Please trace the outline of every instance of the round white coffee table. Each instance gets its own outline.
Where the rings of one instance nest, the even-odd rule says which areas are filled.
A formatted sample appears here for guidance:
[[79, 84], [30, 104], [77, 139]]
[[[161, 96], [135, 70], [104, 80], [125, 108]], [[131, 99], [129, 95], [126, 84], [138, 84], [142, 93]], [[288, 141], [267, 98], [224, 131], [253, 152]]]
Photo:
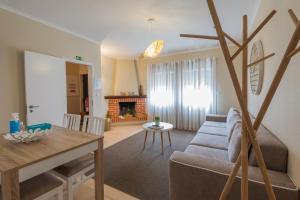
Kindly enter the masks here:
[[147, 140], [148, 132], [152, 132], [153, 134], [153, 144], [155, 141], [155, 136], [156, 132], [159, 132], [161, 136], [161, 148], [162, 154], [164, 153], [163, 146], [163, 133], [168, 133], [169, 143], [171, 147], [171, 142], [170, 131], [174, 130], [173, 129], [173, 125], [169, 123], [164, 122], [160, 122], [160, 126], [163, 126], [163, 128], [159, 129], [155, 129], [150, 127], [155, 123], [153, 122], [149, 122], [144, 124], [142, 126], [145, 131], [145, 136], [143, 149], [145, 149], [146, 142]]

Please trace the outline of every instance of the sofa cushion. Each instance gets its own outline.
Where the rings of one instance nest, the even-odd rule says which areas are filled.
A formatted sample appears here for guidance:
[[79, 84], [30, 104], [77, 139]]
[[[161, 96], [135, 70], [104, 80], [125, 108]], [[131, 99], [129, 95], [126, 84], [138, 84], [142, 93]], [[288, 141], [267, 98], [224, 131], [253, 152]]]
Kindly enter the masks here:
[[227, 137], [214, 135], [206, 134], [202, 133], [198, 133], [193, 139], [190, 144], [195, 145], [203, 146], [213, 148], [225, 150], [229, 149], [228, 148], [228, 142]]
[[206, 118], [205, 116], [206, 121], [222, 122], [226, 122], [227, 118], [227, 115], [217, 114], [206, 114]]
[[229, 159], [231, 162], [235, 162], [240, 152], [241, 148], [241, 138], [242, 126], [240, 122], [238, 122], [235, 126], [234, 130], [233, 131], [231, 139], [228, 146], [228, 155]]
[[210, 121], [205, 121], [202, 126], [208, 126], [213, 127], [226, 128], [226, 124], [228, 123], [224, 122], [220, 122]]
[[239, 109], [235, 107], [230, 107], [227, 114], [227, 117], [234, 113], [235, 114], [236, 113], [240, 113]]
[[226, 129], [227, 127], [228, 137], [228, 141], [230, 141], [232, 134], [236, 124], [237, 123], [242, 121], [240, 114], [236, 113], [237, 114], [234, 114], [228, 119]]
[[226, 128], [220, 127], [205, 126], [201, 126], [199, 130], [198, 131], [198, 132], [208, 134], [222, 136], [226, 136], [227, 138], [228, 133]]
[[[287, 173], [288, 148], [275, 136], [266, 128], [262, 125], [261, 125], [257, 131], [257, 135], [256, 135], [258, 143], [260, 146], [266, 165], [267, 169], [274, 170], [283, 172]], [[249, 159], [249, 164], [256, 166], [258, 166], [255, 155], [253, 149], [251, 149]]]
[[239, 110], [235, 108], [234, 109], [233, 107], [229, 109], [226, 120], [226, 123], [228, 123], [232, 118], [233, 117], [237, 115], [241, 116], [239, 115], [241, 115]]
[[240, 112], [237, 108], [231, 107], [228, 112], [227, 114], [226, 123], [229, 119], [230, 121], [230, 119], [233, 115], [240, 114]]
[[194, 145], [190, 145], [186, 148], [185, 153], [187, 153], [192, 154], [208, 158], [212, 159], [228, 161], [228, 155], [227, 151], [219, 149], [211, 148], [202, 146]]

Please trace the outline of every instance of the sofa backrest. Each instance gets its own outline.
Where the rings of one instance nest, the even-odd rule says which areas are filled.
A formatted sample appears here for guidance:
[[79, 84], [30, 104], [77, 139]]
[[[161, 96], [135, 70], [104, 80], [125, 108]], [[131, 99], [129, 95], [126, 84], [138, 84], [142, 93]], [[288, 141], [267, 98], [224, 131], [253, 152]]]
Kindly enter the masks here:
[[242, 127], [241, 122], [237, 122], [233, 130], [232, 136], [228, 146], [228, 157], [231, 162], [235, 162], [236, 161], [241, 149], [241, 137]]
[[[286, 173], [287, 171], [288, 154], [288, 150], [286, 146], [264, 126], [262, 124], [257, 131], [256, 137], [261, 149], [267, 168], [271, 170], [280, 171]], [[227, 130], [231, 129], [231, 135], [229, 131], [228, 140], [229, 144], [228, 149], [228, 156], [231, 162], [235, 162], [237, 158], [239, 151], [240, 153], [241, 123], [241, 116], [239, 111], [234, 108], [230, 108], [227, 117]], [[249, 164], [253, 166], [258, 166], [255, 155], [254, 151], [251, 147], [249, 155]], [[251, 117], [252, 123], [254, 120], [253, 115]]]
[[240, 113], [240, 110], [234, 107], [230, 107], [230, 109], [228, 111], [227, 116], [230, 116], [231, 114]]
[[228, 136], [228, 142], [230, 141], [234, 128], [236, 124], [236, 123], [241, 122], [241, 117], [240, 113], [237, 109], [232, 107], [233, 108], [230, 108], [228, 112], [226, 121], [226, 125]]
[[[288, 154], [288, 150], [286, 146], [275, 136], [268, 129], [262, 125], [261, 125], [257, 131], [257, 135], [256, 135], [258, 143], [260, 146], [266, 165], [267, 169], [279, 171], [286, 173], [287, 171]], [[250, 151], [249, 160], [249, 164], [254, 166], [258, 166], [255, 155], [255, 154], [252, 148]]]

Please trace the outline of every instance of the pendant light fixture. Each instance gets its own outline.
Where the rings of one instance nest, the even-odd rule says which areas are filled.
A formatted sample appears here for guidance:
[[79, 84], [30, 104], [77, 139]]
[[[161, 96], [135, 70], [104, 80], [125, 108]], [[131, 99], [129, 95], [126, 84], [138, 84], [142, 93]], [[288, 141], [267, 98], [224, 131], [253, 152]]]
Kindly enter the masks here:
[[[162, 40], [156, 40], [152, 42], [147, 48], [144, 53], [144, 57], [145, 57], [153, 58], [159, 55], [164, 46], [164, 41]], [[149, 17], [148, 21], [150, 24], [150, 31], [152, 35], [152, 25], [155, 20], [156, 19], [150, 18]]]

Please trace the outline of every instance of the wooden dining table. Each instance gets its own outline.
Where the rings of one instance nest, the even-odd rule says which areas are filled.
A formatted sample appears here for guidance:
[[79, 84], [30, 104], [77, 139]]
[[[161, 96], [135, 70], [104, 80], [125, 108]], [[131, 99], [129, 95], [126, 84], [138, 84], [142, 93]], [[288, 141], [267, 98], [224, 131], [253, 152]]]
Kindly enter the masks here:
[[103, 136], [97, 136], [97, 135], [74, 131], [59, 127], [53, 127], [51, 131], [39, 141], [26, 144], [20, 143], [14, 143], [5, 139], [0, 135], [0, 169], [1, 177], [2, 199], [9, 200], [20, 200], [20, 183], [33, 177], [48, 171], [56, 167], [92, 152], [94, 152], [95, 169], [95, 200], [104, 200], [103, 162]]

